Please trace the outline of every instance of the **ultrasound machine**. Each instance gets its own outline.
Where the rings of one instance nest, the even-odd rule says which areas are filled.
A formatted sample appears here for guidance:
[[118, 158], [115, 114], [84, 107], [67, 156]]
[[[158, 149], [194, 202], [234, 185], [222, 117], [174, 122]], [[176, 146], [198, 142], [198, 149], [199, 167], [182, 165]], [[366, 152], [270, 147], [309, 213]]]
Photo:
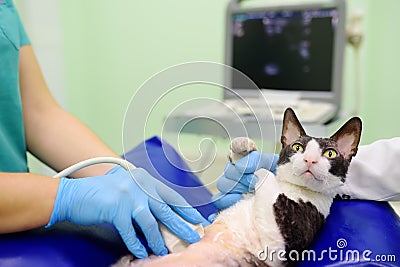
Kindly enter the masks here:
[[280, 119], [286, 107], [290, 106], [295, 109], [301, 121], [308, 123], [326, 123], [336, 116], [341, 106], [343, 61], [345, 43], [345, 26], [346, 14], [344, 1], [290, 5], [247, 7], [241, 5], [240, 1], [232, 1], [227, 9], [226, 28], [225, 63], [245, 74], [256, 84], [258, 88], [249, 88], [233, 75], [227, 75], [228, 82], [232, 90], [225, 90], [224, 99], [231, 108], [240, 114], [250, 113], [249, 106], [256, 114], [266, 99], [274, 119]]

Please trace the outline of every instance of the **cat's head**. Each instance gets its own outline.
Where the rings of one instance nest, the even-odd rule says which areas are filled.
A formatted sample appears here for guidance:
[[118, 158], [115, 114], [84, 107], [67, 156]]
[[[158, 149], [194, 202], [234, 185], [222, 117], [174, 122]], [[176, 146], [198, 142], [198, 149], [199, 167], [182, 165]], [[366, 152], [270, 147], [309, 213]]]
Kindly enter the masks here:
[[349, 120], [334, 134], [329, 138], [314, 138], [307, 135], [292, 109], [289, 108], [285, 111], [284, 116], [281, 140], [282, 148], [278, 164], [277, 171], [280, 178], [294, 184], [319, 192], [328, 192], [333, 193], [332, 190], [344, 183], [351, 159], [356, 154], [360, 140], [362, 124], [360, 118], [354, 117]]

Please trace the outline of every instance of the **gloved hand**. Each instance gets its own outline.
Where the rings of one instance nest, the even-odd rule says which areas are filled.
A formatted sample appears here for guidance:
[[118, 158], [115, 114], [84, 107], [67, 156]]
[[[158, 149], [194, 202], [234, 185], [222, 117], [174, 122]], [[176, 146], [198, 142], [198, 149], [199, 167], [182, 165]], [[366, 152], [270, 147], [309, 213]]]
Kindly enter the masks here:
[[279, 157], [277, 154], [264, 154], [257, 151], [254, 151], [239, 160], [235, 164], [227, 163], [223, 173], [217, 181], [217, 187], [220, 192], [213, 196], [212, 199], [215, 206], [219, 209], [224, 209], [234, 204], [238, 201], [242, 199], [242, 194], [252, 192], [255, 188], [258, 178], [254, 174], [254, 172], [261, 168], [267, 169], [274, 173], [275, 173], [277, 164]]
[[182, 196], [153, 177], [143, 169], [138, 168], [131, 171], [132, 175], [120, 167], [116, 167], [105, 175], [101, 176], [77, 179], [61, 178], [53, 211], [49, 222], [46, 227], [62, 221], [68, 221], [82, 225], [89, 225], [105, 223], [110, 223], [114, 225], [130, 251], [138, 258], [148, 257], [146, 250], [136, 236], [132, 220], [136, 222], [144, 234], [149, 246], [156, 255], [164, 255], [168, 253], [158, 227], [156, 218], [175, 234], [186, 242], [193, 243], [200, 240], [199, 235], [180, 219], [172, 210], [188, 221], [194, 224], [203, 223], [203, 225], [209, 224], [198, 211], [191, 207]]

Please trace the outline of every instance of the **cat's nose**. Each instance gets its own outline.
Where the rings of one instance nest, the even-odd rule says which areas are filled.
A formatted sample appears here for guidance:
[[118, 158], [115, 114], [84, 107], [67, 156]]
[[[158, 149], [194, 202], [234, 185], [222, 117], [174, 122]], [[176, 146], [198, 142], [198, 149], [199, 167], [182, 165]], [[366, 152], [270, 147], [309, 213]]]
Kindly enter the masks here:
[[306, 163], [308, 167], [312, 166], [312, 165], [317, 163], [318, 162], [317, 159], [313, 158], [304, 158], [304, 162]]

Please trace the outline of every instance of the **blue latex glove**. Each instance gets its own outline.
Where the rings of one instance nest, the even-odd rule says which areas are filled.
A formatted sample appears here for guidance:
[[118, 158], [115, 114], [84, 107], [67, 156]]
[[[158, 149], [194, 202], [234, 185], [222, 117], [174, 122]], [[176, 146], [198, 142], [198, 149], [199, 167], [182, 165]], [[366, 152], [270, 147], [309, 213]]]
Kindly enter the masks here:
[[157, 219], [175, 234], [186, 242], [193, 243], [200, 240], [199, 235], [175, 215], [174, 211], [186, 220], [194, 224], [203, 223], [203, 225], [209, 224], [198, 211], [191, 207], [182, 196], [153, 177], [143, 169], [138, 168], [131, 171], [132, 175], [120, 167], [116, 167], [103, 176], [75, 179], [61, 178], [53, 211], [47, 227], [62, 221], [68, 221], [82, 225], [89, 225], [105, 223], [110, 223], [114, 225], [130, 251], [138, 258], [143, 258], [148, 256], [145, 248], [137, 238], [132, 222], [133, 219], [141, 229], [144, 234], [149, 246], [156, 255], [164, 255], [168, 253], [158, 227]]
[[[267, 169], [274, 173], [275, 173], [277, 164], [279, 157], [277, 154], [264, 154], [257, 151], [253, 151], [248, 155], [237, 161], [235, 164], [227, 163], [224, 172], [217, 181], [217, 187], [220, 192], [213, 196], [212, 199], [215, 206], [219, 209], [224, 209], [234, 204], [242, 199], [242, 194], [254, 191], [258, 178], [253, 173], [261, 168]], [[212, 215], [209, 219], [214, 219]]]

